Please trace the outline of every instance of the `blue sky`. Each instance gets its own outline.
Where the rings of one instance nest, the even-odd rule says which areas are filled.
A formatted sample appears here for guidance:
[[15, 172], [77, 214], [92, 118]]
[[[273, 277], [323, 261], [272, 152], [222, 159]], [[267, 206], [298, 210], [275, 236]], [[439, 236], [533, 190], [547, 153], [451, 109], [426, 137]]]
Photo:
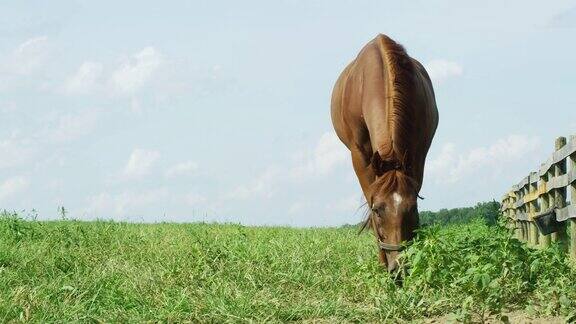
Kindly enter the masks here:
[[[364, 44], [381, 32], [404, 44], [409, 54], [423, 63], [433, 78], [441, 122], [428, 159], [420, 209], [452, 208], [500, 197], [510, 186], [535, 169], [551, 154], [555, 136], [576, 134], [576, 41], [576, 1], [488, 1], [464, 4], [460, 1], [273, 1], [62, 1], [7, 1], [0, 4], [0, 112], [3, 124], [0, 130], [0, 209], [36, 211], [41, 219], [57, 218], [57, 206], [65, 206], [71, 217], [81, 219], [110, 218], [129, 221], [211, 221], [294, 226], [327, 226], [359, 222], [362, 197], [346, 150], [333, 134], [329, 113], [329, 101], [334, 80]], [[563, 118], [552, 121], [553, 114]]]

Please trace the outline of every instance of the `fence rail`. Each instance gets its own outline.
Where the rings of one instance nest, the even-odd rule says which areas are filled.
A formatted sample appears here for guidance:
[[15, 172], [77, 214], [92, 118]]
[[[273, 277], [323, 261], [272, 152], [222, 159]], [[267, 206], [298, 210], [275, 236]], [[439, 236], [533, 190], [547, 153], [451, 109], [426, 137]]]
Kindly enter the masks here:
[[[511, 190], [502, 197], [502, 212], [509, 220], [510, 226], [516, 229], [516, 238], [527, 242], [531, 245], [545, 247], [556, 241], [568, 250], [571, 256], [576, 260], [576, 135], [572, 135], [569, 141], [564, 137], [557, 138], [555, 142], [555, 151], [549, 159], [543, 163], [538, 171], [532, 172], [516, 185], [512, 186]], [[546, 234], [546, 229], [551, 230], [552, 234]]]

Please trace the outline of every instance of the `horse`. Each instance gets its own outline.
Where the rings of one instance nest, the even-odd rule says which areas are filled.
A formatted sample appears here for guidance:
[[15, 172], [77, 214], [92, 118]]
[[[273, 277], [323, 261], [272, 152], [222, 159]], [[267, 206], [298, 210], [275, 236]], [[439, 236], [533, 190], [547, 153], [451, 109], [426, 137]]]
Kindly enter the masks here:
[[408, 55], [404, 47], [385, 35], [379, 34], [361, 49], [358, 55], [342, 72], [334, 85], [331, 101], [331, 118], [335, 132], [344, 145], [350, 150], [353, 167], [369, 209], [361, 230], [368, 227], [373, 230], [379, 250], [379, 262], [393, 273], [398, 267], [398, 256], [405, 246], [405, 242], [412, 240], [419, 225], [417, 201], [422, 184], [426, 157], [438, 125], [439, 117], [432, 83], [428, 74], [422, 64]]

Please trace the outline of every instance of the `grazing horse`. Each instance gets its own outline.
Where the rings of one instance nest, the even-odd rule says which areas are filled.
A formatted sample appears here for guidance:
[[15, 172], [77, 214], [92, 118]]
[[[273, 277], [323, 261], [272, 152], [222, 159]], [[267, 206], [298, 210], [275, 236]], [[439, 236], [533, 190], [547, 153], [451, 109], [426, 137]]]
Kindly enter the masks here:
[[385, 35], [380, 34], [362, 49], [356, 58], [344, 69], [334, 86], [331, 103], [331, 118], [336, 134], [351, 152], [352, 163], [370, 211], [363, 227], [371, 227], [376, 237], [379, 249], [379, 260], [392, 273], [398, 266], [397, 257], [403, 247], [402, 243], [413, 238], [419, 225], [417, 202], [422, 184], [425, 160], [438, 124], [438, 115], [432, 83], [423, 66], [408, 55], [403, 47]]

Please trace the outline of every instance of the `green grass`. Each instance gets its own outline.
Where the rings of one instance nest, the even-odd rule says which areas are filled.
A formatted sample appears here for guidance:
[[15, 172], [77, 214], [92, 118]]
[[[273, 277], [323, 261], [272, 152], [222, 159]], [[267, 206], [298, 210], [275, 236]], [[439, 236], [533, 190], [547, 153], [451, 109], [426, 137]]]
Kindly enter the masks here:
[[576, 275], [560, 252], [553, 248], [546, 250], [531, 250], [511, 237], [503, 227], [488, 227], [480, 222], [443, 228], [433, 227], [422, 231], [414, 244], [407, 251], [402, 264], [411, 266], [400, 286], [378, 266], [373, 238], [368, 234], [358, 235], [356, 228], [301, 229], [252, 227], [206, 224], [132, 224], [99, 221], [95, 222], [63, 221], [50, 222], [26, 221], [14, 215], [5, 215], [0, 218], [0, 322], [29, 320], [34, 322], [105, 321], [137, 322], [142, 321], [194, 322], [289, 321], [307, 320], [348, 321], [383, 321], [412, 320], [448, 314], [465, 321], [505, 310], [524, 309], [529, 313], [575, 316], [576, 302]]

